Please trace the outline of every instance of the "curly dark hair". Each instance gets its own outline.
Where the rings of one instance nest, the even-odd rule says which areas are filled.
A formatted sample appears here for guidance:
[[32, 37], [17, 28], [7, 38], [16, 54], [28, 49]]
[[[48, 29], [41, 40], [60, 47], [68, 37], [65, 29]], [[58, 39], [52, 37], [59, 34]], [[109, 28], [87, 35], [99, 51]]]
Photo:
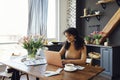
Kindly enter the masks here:
[[[76, 28], [69, 28], [63, 32], [65, 36], [65, 33], [71, 34], [71, 35], [75, 36], [75, 45], [74, 45], [76, 50], [78, 50], [82, 48], [83, 48], [84, 44], [85, 46], [84, 39], [81, 37], [80, 37]], [[68, 50], [71, 44], [67, 41], [65, 43], [65, 49]]]

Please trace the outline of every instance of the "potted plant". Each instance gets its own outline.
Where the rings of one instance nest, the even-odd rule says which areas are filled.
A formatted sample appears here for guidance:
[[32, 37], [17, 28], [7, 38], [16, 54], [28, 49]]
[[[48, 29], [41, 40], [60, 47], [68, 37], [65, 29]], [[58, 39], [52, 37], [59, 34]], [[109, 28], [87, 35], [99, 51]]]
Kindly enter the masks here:
[[99, 31], [101, 32], [98, 31], [94, 31], [94, 32], [90, 34], [92, 35], [94, 40], [94, 44], [100, 44], [100, 39], [102, 38], [103, 32]]
[[84, 37], [85, 43], [85, 44], [89, 44], [90, 43], [91, 37], [89, 35]]

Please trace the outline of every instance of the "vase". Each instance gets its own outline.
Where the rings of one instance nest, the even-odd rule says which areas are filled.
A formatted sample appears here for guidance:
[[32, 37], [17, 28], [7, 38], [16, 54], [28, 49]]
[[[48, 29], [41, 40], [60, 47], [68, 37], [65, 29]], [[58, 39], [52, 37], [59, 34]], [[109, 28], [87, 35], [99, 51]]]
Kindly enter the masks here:
[[89, 44], [91, 42], [89, 40], [85, 40], [85, 44]]
[[28, 57], [27, 55], [28, 60], [35, 59], [36, 57], [36, 51], [28, 50]]
[[100, 44], [99, 39], [95, 39], [95, 44], [99, 45]]

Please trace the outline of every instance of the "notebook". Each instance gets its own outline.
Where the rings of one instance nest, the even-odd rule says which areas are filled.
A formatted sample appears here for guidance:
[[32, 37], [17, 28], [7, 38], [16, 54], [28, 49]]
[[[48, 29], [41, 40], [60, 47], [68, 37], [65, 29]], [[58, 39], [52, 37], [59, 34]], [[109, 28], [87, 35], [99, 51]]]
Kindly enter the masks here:
[[42, 59], [34, 60], [27, 60], [23, 62], [25, 64], [29, 66], [36, 65], [46, 64], [46, 62], [47, 64], [46, 59], [42, 58], [44, 59], [40, 58]]
[[44, 54], [45, 52], [45, 56], [48, 64], [51, 64], [59, 67], [63, 67], [63, 66], [60, 54], [58, 52], [54, 51], [45, 51]]

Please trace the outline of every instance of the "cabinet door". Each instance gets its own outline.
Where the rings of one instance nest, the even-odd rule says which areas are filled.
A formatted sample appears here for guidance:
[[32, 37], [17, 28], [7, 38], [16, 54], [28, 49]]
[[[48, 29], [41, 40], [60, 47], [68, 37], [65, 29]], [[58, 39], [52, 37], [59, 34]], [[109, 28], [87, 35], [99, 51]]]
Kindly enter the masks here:
[[100, 63], [101, 67], [105, 68], [104, 74], [105, 73], [109, 75], [112, 75], [112, 48], [101, 48], [101, 59]]

